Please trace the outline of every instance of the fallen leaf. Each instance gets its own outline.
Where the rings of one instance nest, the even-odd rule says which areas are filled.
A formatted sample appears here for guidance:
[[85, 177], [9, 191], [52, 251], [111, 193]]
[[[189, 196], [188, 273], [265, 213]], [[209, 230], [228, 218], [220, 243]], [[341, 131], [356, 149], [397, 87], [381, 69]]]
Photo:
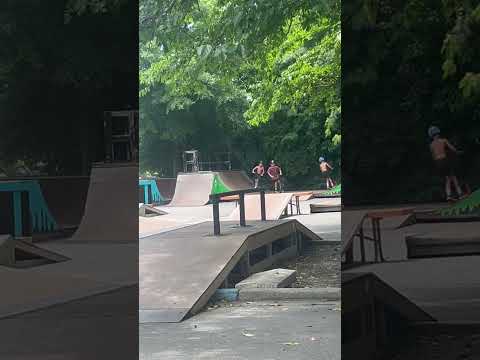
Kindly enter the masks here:
[[251, 333], [247, 333], [243, 332], [242, 334], [247, 337], [254, 337], [255, 335]]

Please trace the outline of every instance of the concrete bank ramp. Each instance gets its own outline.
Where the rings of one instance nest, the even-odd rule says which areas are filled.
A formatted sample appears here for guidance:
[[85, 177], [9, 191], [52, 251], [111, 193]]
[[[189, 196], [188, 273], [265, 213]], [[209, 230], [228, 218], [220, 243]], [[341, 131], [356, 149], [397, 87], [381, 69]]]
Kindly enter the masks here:
[[129, 163], [123, 164], [114, 163], [116, 164], [95, 164], [92, 168], [86, 204], [83, 217], [78, 229], [69, 241], [130, 241], [134, 242], [138, 241], [138, 214], [136, 206], [138, 203], [138, 165]]
[[[199, 312], [218, 289], [235, 269], [247, 276], [253, 273], [264, 270], [275, 262], [297, 255], [304, 241], [320, 239], [314, 234], [304, 231], [304, 227], [295, 220], [279, 220], [275, 221], [252, 222], [246, 227], [240, 227], [234, 222], [222, 222], [222, 236], [213, 236], [213, 222], [206, 222], [163, 234], [157, 234], [140, 239], [139, 250], [139, 277], [140, 281], [139, 298], [139, 323], [164, 322], [180, 322], [187, 316]], [[261, 250], [266, 247], [270, 249], [265, 253]]]
[[[292, 197], [292, 193], [274, 193], [274, 194], [265, 194], [266, 218], [268, 220], [277, 220], [281, 218]], [[261, 220], [260, 194], [245, 195], [245, 216], [246, 220]], [[239, 206], [231, 213], [230, 220], [239, 220]]]

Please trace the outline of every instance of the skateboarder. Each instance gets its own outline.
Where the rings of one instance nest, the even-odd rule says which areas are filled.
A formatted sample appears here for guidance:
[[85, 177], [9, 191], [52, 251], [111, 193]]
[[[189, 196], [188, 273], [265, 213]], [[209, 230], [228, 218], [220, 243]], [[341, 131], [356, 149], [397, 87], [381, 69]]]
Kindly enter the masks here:
[[319, 160], [319, 167], [322, 174], [326, 179], [326, 185], [327, 189], [329, 189], [335, 186], [335, 184], [333, 180], [330, 176], [330, 174], [333, 169], [333, 168], [329, 163], [325, 161], [324, 157], [320, 157]]
[[452, 154], [459, 154], [459, 151], [445, 138], [441, 136], [439, 127], [431, 126], [428, 130], [428, 134], [431, 139], [430, 148], [433, 160], [438, 171], [441, 176], [445, 177], [445, 190], [447, 201], [453, 201], [451, 185], [452, 187], [452, 182], [459, 198], [463, 198], [463, 194], [454, 170], [454, 162], [452, 158]]
[[254, 188], [257, 189], [258, 187], [260, 178], [264, 176], [265, 170], [263, 163], [263, 161], [261, 161], [253, 168], [252, 173], [253, 174], [254, 174], [255, 179], [255, 183]]
[[277, 192], [281, 190], [280, 178], [283, 174], [281, 168], [277, 165], [275, 164], [274, 160], [271, 160], [270, 166], [267, 171], [267, 173], [271, 179], [273, 183], [273, 187], [275, 192]]

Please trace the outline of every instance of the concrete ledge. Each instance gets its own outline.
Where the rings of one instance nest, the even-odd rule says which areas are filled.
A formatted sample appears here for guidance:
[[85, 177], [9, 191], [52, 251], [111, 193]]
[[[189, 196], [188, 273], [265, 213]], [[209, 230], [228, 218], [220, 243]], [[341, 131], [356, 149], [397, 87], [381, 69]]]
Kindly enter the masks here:
[[310, 204], [310, 212], [313, 213], [317, 213], [336, 212], [341, 212], [342, 210], [342, 205], [332, 205], [314, 204]]
[[336, 301], [341, 300], [341, 288], [265, 288], [261, 289], [244, 289], [239, 291], [239, 301], [253, 301], [276, 300], [313, 300]]
[[468, 255], [476, 255], [480, 254], [480, 235], [476, 236], [451, 238], [447, 235], [435, 234], [427, 235], [406, 236], [407, 256], [409, 259], [414, 258], [422, 258], [435, 257]]
[[253, 274], [247, 278], [236, 284], [235, 288], [239, 290], [247, 289], [264, 288], [284, 288], [289, 286], [296, 281], [296, 271], [288, 269], [275, 269], [271, 270], [260, 272]]

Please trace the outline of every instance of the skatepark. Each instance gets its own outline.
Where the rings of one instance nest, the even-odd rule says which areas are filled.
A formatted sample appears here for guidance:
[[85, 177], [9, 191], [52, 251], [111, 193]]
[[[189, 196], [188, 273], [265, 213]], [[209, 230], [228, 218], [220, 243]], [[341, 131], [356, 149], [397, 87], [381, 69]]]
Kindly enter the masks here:
[[[136, 204], [137, 200], [138, 164], [131, 156], [122, 159], [114, 151], [108, 156], [110, 160], [92, 164], [88, 176], [43, 176], [5, 177], [0, 180], [0, 197], [2, 201], [2, 220], [0, 234], [0, 277], [11, 286], [3, 293], [0, 307], [0, 318], [12, 317], [111, 292], [129, 288], [138, 284], [138, 229]], [[133, 120], [135, 111], [126, 111], [119, 114]]]
[[132, 207], [136, 200], [135, 184], [137, 180], [138, 167], [133, 163], [116, 164], [96, 164], [92, 168], [85, 204], [84, 214], [73, 233], [68, 234], [61, 231], [35, 234], [29, 237], [16, 238], [8, 234], [1, 237], [2, 263], [0, 267], [0, 277], [13, 284], [3, 295], [0, 310], [1, 318], [51, 306], [137, 284], [134, 266], [137, 253], [137, 226], [134, 220], [136, 216], [136, 209]]
[[[313, 249], [339, 247], [340, 241], [340, 197], [326, 196], [325, 191], [287, 191], [278, 193], [265, 189], [253, 189], [253, 182], [243, 171], [235, 170], [191, 171], [178, 173], [173, 194], [160, 203], [153, 201], [148, 206], [162, 213], [150, 216], [139, 215], [139, 310], [141, 358], [148, 358], [152, 351], [166, 359], [195, 357], [184, 339], [200, 337], [196, 345], [201, 346], [203, 328], [216, 332], [216, 338], [227, 337], [229, 344], [224, 356], [245, 356], [245, 335], [244, 325], [239, 319], [258, 325], [257, 330], [264, 326], [275, 326], [269, 321], [261, 321], [262, 316], [273, 317], [271, 301], [284, 306], [286, 319], [296, 311], [322, 311], [333, 323], [339, 319], [340, 314], [331, 310], [339, 305], [339, 268], [335, 269], [335, 280], [329, 280], [335, 288], [304, 288], [292, 284], [296, 276], [302, 276], [297, 259]], [[339, 348], [338, 327], [327, 331], [323, 324], [321, 331], [316, 324], [311, 336], [298, 334], [298, 339], [302, 338], [302, 346], [314, 349], [321, 344], [311, 341], [322, 332], [328, 349]], [[294, 275], [277, 284], [261, 282], [260, 278], [266, 279], [271, 272], [287, 264], [291, 267], [282, 270]], [[311, 212], [311, 204], [324, 207], [326, 211], [319, 213]], [[139, 206], [143, 206], [145, 191], [140, 183]], [[153, 334], [164, 333], [179, 334], [175, 341], [171, 335], [160, 337]], [[160, 193], [164, 192], [161, 181], [155, 180]], [[245, 283], [255, 288], [244, 288], [240, 286]], [[204, 355], [208, 357], [213, 354], [205, 349]], [[306, 356], [309, 352], [302, 352], [298, 356]], [[313, 302], [318, 303], [317, 307], [308, 304]], [[268, 344], [273, 339], [265, 339], [268, 348]], [[192, 330], [193, 323], [199, 331]], [[291, 354], [287, 345], [284, 350]], [[301, 323], [305, 321], [299, 314]], [[328, 275], [319, 273], [319, 277]], [[240, 331], [240, 337], [234, 334]]]
[[[339, 231], [339, 212], [333, 209], [337, 221], [329, 219], [329, 214], [310, 214], [310, 204], [329, 206], [333, 203], [340, 204], [340, 198], [332, 199], [313, 198], [313, 192], [264, 193], [265, 218], [262, 222], [260, 193], [240, 193], [244, 190], [251, 190], [253, 184], [243, 171], [223, 171], [219, 172], [201, 172], [179, 173], [172, 201], [153, 208], [163, 211], [162, 215], [147, 217], [139, 216], [140, 258], [140, 322], [179, 321], [201, 310], [217, 288], [226, 285], [233, 287], [235, 283], [234, 276], [243, 277], [268, 268], [284, 259], [300, 254], [309, 241], [320, 243], [324, 240], [318, 234], [329, 230], [334, 233]], [[215, 236], [213, 221], [214, 208], [209, 197], [219, 193], [219, 220], [222, 230], [220, 236]], [[241, 212], [240, 196], [242, 197], [245, 226], [240, 226]], [[221, 195], [232, 191], [240, 194], [226, 196]], [[252, 260], [255, 255], [260, 257], [256, 262]], [[255, 254], [267, 251], [262, 256]], [[242, 268], [244, 273], [237, 269]]]
[[[478, 246], [480, 227], [478, 215], [478, 203], [474, 200], [478, 195], [474, 192], [469, 197], [454, 204], [445, 203], [411, 204], [344, 209], [342, 216], [342, 279], [346, 279], [343, 289], [350, 279], [370, 273], [405, 299], [394, 303], [391, 299], [387, 301], [401, 312], [412, 306], [425, 314], [422, 316], [406, 315], [410, 322], [411, 333], [420, 336], [442, 336], [443, 332], [449, 334], [459, 334], [469, 326], [477, 326], [480, 319], [480, 283], [474, 271], [480, 263], [480, 252]], [[355, 352], [352, 342], [344, 347]], [[431, 351], [432, 346], [428, 345], [421, 351]], [[456, 353], [463, 351], [455, 345]]]

